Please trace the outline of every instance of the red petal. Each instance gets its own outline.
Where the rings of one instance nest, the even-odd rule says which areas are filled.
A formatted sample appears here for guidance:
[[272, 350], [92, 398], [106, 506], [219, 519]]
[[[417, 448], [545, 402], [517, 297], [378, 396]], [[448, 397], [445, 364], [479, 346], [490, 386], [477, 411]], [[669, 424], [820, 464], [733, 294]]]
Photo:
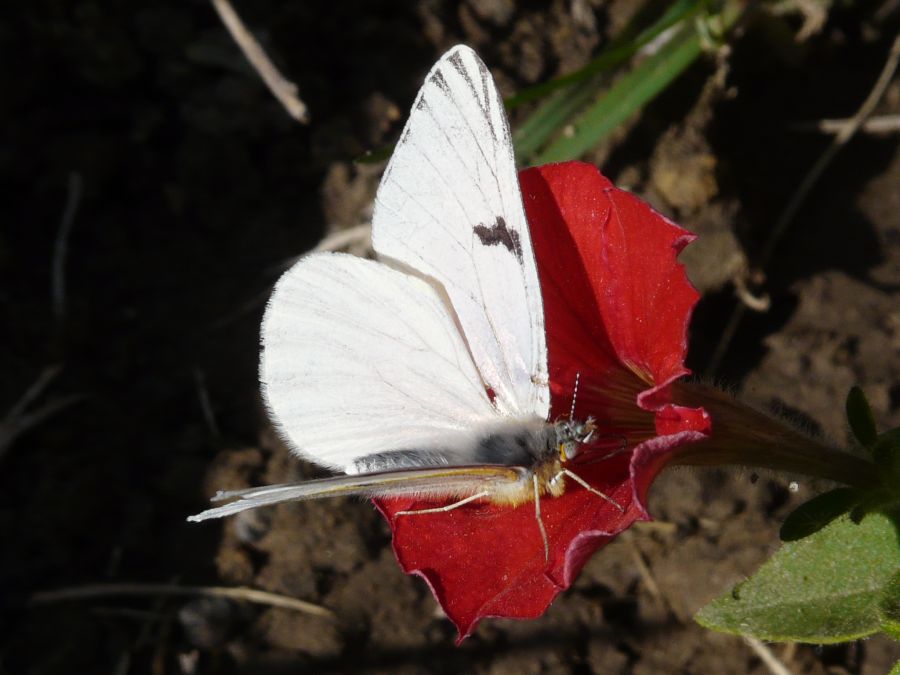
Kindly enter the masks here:
[[686, 430], [669, 435], [656, 437], [638, 445], [633, 451], [630, 464], [630, 482], [633, 488], [633, 500], [640, 515], [639, 520], [647, 520], [651, 518], [645, 507], [648, 492], [653, 481], [659, 473], [673, 457], [677, 449], [691, 443], [707, 439], [709, 433], [691, 430]]
[[[616, 188], [592, 165], [576, 161], [527, 169], [519, 174], [542, 282], [551, 366], [557, 370], [602, 372], [611, 367], [626, 367], [652, 388], [641, 395], [642, 406], [651, 411], [668, 400], [652, 397], [671, 381], [690, 372], [684, 365], [690, 314], [699, 296], [675, 256], [695, 237], [629, 193]], [[567, 409], [554, 410], [555, 414], [567, 414]]]
[[484, 504], [463, 507], [446, 513], [392, 517], [398, 511], [433, 507], [433, 503], [410, 500], [376, 500], [376, 504], [392, 526], [395, 552], [403, 570], [423, 577], [446, 613], [456, 626], [461, 640], [470, 634], [481, 619], [486, 617], [533, 618], [541, 615], [560, 591], [568, 587], [593, 552], [632, 523], [642, 512], [632, 504], [632, 491], [629, 480], [629, 456], [622, 455], [579, 469], [578, 474], [625, 508], [624, 513], [608, 502], [582, 489], [569, 489], [562, 497], [541, 499], [541, 514], [550, 545], [550, 564], [546, 560], [533, 502], [515, 508]]
[[661, 436], [668, 435], [690, 430], [707, 435], [711, 432], [712, 421], [708, 413], [702, 408], [693, 408], [675, 405], [665, 405], [657, 411], [655, 420], [657, 434]]
[[[542, 286], [551, 388], [551, 420], [569, 416], [577, 376], [579, 382], [575, 418], [595, 417], [600, 425], [600, 442], [569, 468], [624, 508], [624, 513], [607, 501], [570, 481], [563, 497], [541, 500], [542, 519], [551, 545], [548, 566], [532, 502], [513, 508], [480, 503], [441, 514], [392, 517], [397, 511], [427, 508], [435, 504], [408, 500], [382, 500], [377, 505], [392, 525], [395, 552], [403, 570], [424, 577], [463, 640], [485, 616], [528, 618], [541, 615], [556, 595], [571, 584], [592, 553], [636, 520], [648, 517], [643, 505], [649, 485], [674, 448], [702, 437], [710, 423], [703, 410], [669, 405], [668, 383], [688, 372], [683, 365], [689, 316], [697, 297], [675, 256], [693, 237], [630, 194], [617, 189], [591, 165], [573, 162], [523, 170], [520, 180]], [[633, 451], [624, 453], [624, 439]]]

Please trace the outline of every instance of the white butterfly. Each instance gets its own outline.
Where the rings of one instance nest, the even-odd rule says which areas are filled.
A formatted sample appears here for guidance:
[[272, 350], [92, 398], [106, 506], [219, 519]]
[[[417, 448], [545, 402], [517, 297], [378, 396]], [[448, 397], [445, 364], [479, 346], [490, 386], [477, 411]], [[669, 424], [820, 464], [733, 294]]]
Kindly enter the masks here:
[[534, 254], [519, 187], [509, 129], [502, 100], [485, 64], [466, 46], [450, 49], [429, 72], [378, 189], [372, 227], [373, 245], [380, 262], [334, 253], [313, 254], [296, 263], [277, 283], [263, 320], [261, 375], [266, 402], [280, 431], [296, 455], [349, 476], [219, 493], [214, 500], [237, 499], [189, 518], [195, 522], [283, 501], [351, 494], [369, 496], [412, 496], [457, 501], [447, 506], [399, 514], [443, 512], [476, 500], [516, 505], [533, 499], [546, 550], [546, 536], [539, 515], [540, 495], [562, 495], [566, 475], [608, 500], [563, 466], [594, 431], [592, 420], [548, 422], [550, 399], [543, 306]]

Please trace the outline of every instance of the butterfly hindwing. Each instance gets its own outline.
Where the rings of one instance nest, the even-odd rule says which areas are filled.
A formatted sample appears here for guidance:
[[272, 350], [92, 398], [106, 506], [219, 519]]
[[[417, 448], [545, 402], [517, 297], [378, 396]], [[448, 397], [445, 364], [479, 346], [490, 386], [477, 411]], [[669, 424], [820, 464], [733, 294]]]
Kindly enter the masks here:
[[299, 261], [279, 280], [263, 320], [261, 374], [265, 398], [276, 423], [296, 452], [315, 463], [335, 470], [348, 471], [358, 458], [389, 451], [450, 449], [463, 454], [473, 446], [476, 430], [499, 420], [457, 327], [433, 287], [420, 279], [378, 263], [343, 254], [313, 254]]

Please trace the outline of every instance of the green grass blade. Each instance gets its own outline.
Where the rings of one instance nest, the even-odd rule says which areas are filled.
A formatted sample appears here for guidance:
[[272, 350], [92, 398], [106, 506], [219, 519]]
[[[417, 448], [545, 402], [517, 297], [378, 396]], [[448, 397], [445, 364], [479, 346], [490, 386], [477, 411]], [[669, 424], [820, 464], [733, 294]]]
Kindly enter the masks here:
[[[558, 93], [535, 111], [513, 132], [513, 142], [518, 157], [529, 157], [573, 115], [591, 101], [597, 88], [603, 81], [603, 74], [625, 61], [671, 26], [696, 14], [705, 6], [707, 0], [676, 0], [653, 24], [641, 31], [631, 25], [599, 55], [584, 67], [572, 73], [530, 87], [506, 99], [504, 104], [508, 112], [520, 105], [549, 95], [554, 92]], [[354, 162], [360, 164], [373, 164], [390, 158], [394, 145], [387, 145], [354, 158]], [[587, 80], [591, 80], [583, 86], [577, 86]]]
[[558, 136], [537, 158], [537, 164], [575, 159], [594, 147], [603, 138], [667, 87], [697, 59], [702, 52], [701, 39], [693, 25], [684, 25], [661, 50], [641, 63], [631, 72], [621, 78], [574, 122], [574, 134]]
[[581, 69], [525, 89], [504, 101], [507, 110], [512, 110], [521, 105], [546, 96], [558, 89], [579, 83], [600, 72], [609, 70], [630, 57], [641, 48], [674, 24], [696, 14], [705, 4], [704, 0], [676, 0], [652, 25], [639, 32], [632, 26], [627, 27], [620, 36], [614, 40], [596, 57]]
[[522, 123], [513, 133], [513, 143], [518, 162], [527, 164], [527, 159], [533, 157], [548, 140], [561, 130], [569, 119], [596, 97], [597, 89], [603, 81], [603, 75], [598, 74], [582, 85], [558, 91], [542, 105], [540, 109]]
[[535, 158], [535, 164], [575, 159], [594, 147], [599, 141], [668, 86], [694, 62], [711, 40], [717, 40], [726, 34], [742, 15], [746, 7], [739, 0], [728, 0], [721, 5], [717, 13], [689, 21], [684, 21], [667, 43], [628, 74], [619, 79], [610, 89], [576, 119], [573, 125], [574, 133], [558, 136]]
[[576, 72], [526, 90], [508, 100], [506, 104], [508, 109], [556, 90], [555, 94], [534, 111], [513, 133], [514, 145], [518, 159], [528, 158], [535, 154], [552, 136], [560, 131], [569, 119], [590, 102], [605, 79], [604, 74], [632, 56], [641, 48], [680, 21], [687, 21], [706, 4], [699, 0], [678, 0], [653, 24], [632, 38], [633, 30], [626, 30], [626, 35], [615, 41], [588, 65]]

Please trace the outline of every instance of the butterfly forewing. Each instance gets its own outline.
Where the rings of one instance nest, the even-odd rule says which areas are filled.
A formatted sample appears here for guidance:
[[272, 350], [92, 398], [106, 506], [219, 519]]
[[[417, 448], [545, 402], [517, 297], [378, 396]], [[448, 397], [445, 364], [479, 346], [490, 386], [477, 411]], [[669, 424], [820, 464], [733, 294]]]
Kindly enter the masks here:
[[373, 245], [381, 256], [397, 260], [439, 283], [445, 289], [482, 377], [494, 394], [496, 407], [506, 415], [546, 418], [550, 409], [543, 310], [533, 251], [517, 179], [509, 130], [503, 103], [486, 67], [471, 49], [459, 46], [446, 53], [430, 72], [420, 92], [378, 190], [373, 221]]
[[543, 423], [550, 411], [543, 309], [533, 250], [518, 185], [508, 125], [500, 96], [483, 62], [467, 47], [454, 47], [438, 61], [423, 86], [378, 191], [373, 219], [373, 245], [385, 264], [339, 254], [315, 254], [302, 259], [279, 280], [263, 320], [261, 374], [265, 398], [276, 425], [295, 452], [319, 465], [357, 475], [293, 485], [266, 487], [231, 495], [238, 501], [200, 514], [195, 519], [218, 517], [266, 504], [339, 495], [461, 497], [488, 494], [508, 504], [533, 491], [531, 464], [549, 445]]

